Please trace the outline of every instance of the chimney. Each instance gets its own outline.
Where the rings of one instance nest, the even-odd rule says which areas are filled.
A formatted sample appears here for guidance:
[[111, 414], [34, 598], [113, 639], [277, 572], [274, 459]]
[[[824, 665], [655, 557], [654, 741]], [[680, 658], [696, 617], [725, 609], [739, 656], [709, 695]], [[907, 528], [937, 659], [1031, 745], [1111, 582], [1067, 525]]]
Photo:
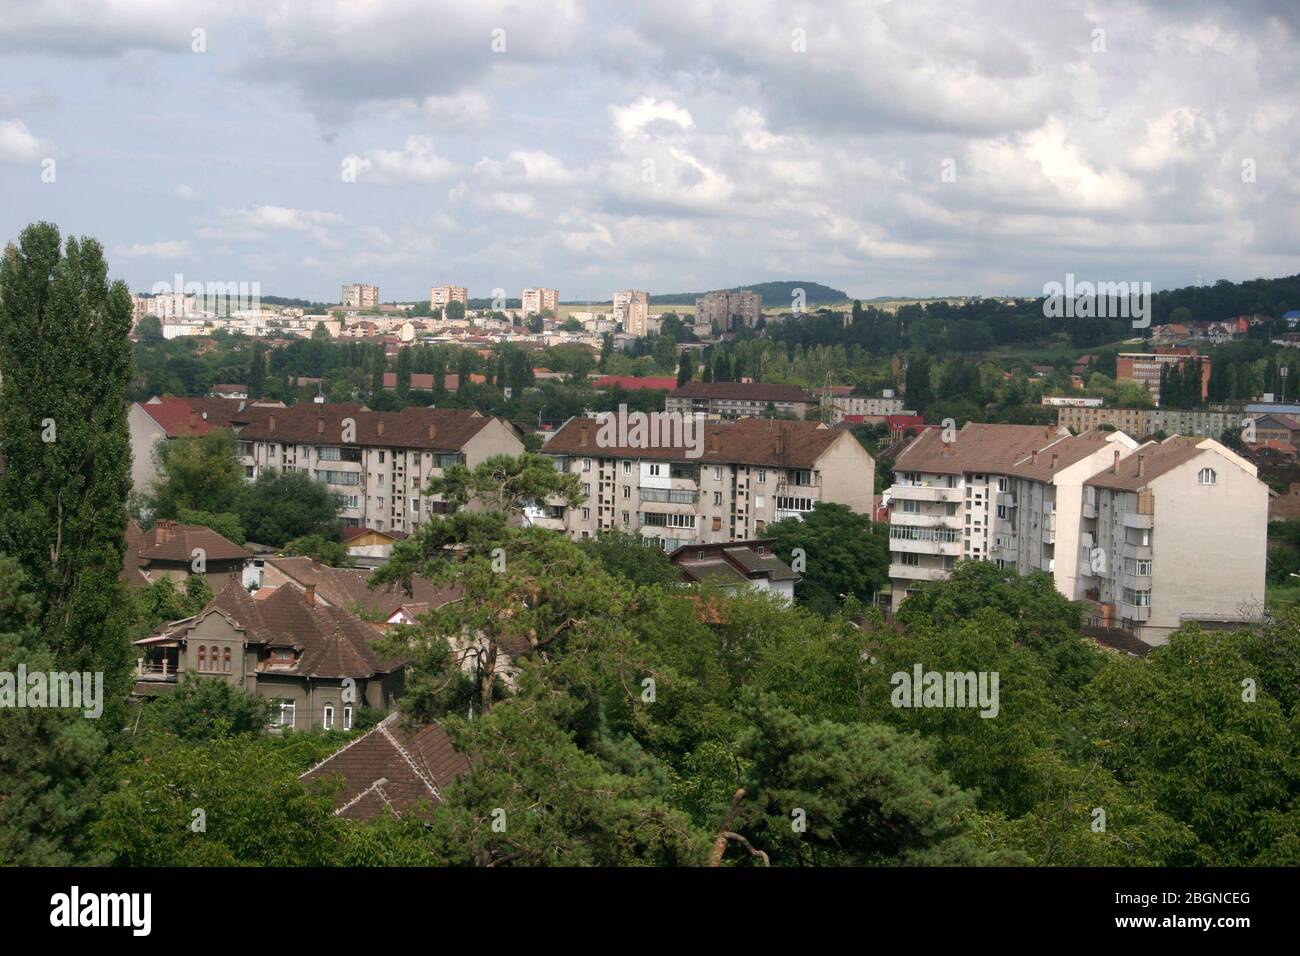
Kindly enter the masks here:
[[1051, 425], [1047, 425], [1045, 428], [1045, 437], [1049, 438], [1053, 437], [1053, 430]]
[[323, 418], [318, 418], [317, 425], [317, 431], [318, 435], [323, 435], [325, 428], [325, 424]]
[[270, 415], [268, 418], [268, 431], [275, 431], [276, 423], [274, 415]]
[[162, 544], [170, 541], [173, 537], [174, 522], [170, 520], [161, 520], [155, 523], [155, 539], [157, 544]]
[[1051, 470], [1054, 471], [1057, 467], [1059, 456], [1056, 452], [1051, 455]]
[[588, 426], [584, 424], [579, 427], [579, 442], [580, 446], [586, 446], [588, 443]]
[[1146, 469], [1146, 454], [1139, 454], [1138, 459], [1138, 470], [1137, 474], [1139, 478], [1145, 477]]
[[1117, 474], [1120, 458], [1120, 454], [1119, 450], [1114, 450], [1113, 457], [1112, 474]]
[[376, 427], [377, 435], [381, 436], [384, 434], [384, 430], [385, 426], [382, 418], [378, 420]]
[[304, 591], [304, 597], [309, 606], [315, 607], [316, 603], [316, 585], [313, 583], [305, 586]]
[[[710, 437], [710, 450], [715, 453], [720, 453], [720, 434], [715, 430]], [[783, 443], [781, 434], [778, 434], [777, 442], [779, 450]]]
[[1037, 454], [1037, 450], [1035, 449], [1031, 451], [1031, 463], [1036, 463]]
[[191, 427], [196, 426], [199, 420], [197, 410], [191, 409], [189, 413], [189, 423]]
[[430, 423], [428, 429], [428, 437], [430, 441], [435, 440], [437, 436], [437, 427], [435, 423]]

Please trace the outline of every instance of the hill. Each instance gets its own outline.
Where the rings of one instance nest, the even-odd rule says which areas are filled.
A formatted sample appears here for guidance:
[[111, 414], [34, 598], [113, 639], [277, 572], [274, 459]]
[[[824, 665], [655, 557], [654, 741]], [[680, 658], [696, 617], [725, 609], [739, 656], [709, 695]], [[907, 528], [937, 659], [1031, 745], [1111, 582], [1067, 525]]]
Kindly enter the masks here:
[[[847, 293], [816, 282], [795, 280], [769, 282], [733, 287], [740, 290], [758, 292], [762, 298], [764, 307], [789, 307], [792, 301], [793, 290], [800, 288], [804, 290], [806, 304], [812, 305], [847, 301]], [[692, 305], [704, 292], [684, 292], [649, 296], [652, 305]], [[725, 290], [708, 290], [713, 291], [729, 291]]]

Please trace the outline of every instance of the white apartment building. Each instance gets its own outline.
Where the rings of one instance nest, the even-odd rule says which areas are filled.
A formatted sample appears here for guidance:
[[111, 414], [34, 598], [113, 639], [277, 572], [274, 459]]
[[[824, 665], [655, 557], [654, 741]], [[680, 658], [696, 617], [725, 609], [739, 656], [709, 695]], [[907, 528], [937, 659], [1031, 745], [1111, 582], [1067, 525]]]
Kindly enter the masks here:
[[858, 513], [871, 513], [876, 463], [849, 431], [817, 423], [750, 419], [702, 425], [702, 441], [692, 449], [682, 444], [654, 447], [601, 445], [601, 422], [591, 418], [570, 418], [542, 449], [561, 469], [578, 475], [586, 500], [572, 508], [553, 501], [532, 510], [528, 516], [538, 525], [568, 532], [575, 539], [591, 537], [603, 530], [621, 530], [656, 539], [667, 551], [687, 543], [715, 543], [761, 538], [769, 523], [811, 512], [819, 501], [843, 503]]
[[364, 284], [351, 284], [342, 286], [340, 303], [344, 308], [369, 309], [379, 307], [379, 290], [377, 286]]
[[[890, 500], [891, 577], [894, 609], [923, 582], [944, 579], [959, 560], [988, 560], [1023, 574], [1037, 569], [1051, 574], [1058, 590], [1071, 599], [1088, 602], [1087, 624], [1127, 629], [1152, 645], [1166, 642], [1169, 633], [1189, 619], [1213, 624], [1241, 619], [1242, 605], [1263, 600], [1268, 492], [1251, 465], [1210, 439], [1175, 438], [1140, 446], [1123, 432], [1089, 431], [1075, 437], [1058, 427], [969, 424], [945, 441], [941, 429], [928, 429], [900, 454], [895, 465], [896, 483], [886, 493]], [[1155, 535], [1152, 483], [1159, 480], [1164, 486], [1161, 534]], [[1206, 488], [1218, 489], [1212, 530], [1195, 499], [1209, 497]], [[1153, 575], [1156, 541], [1165, 555], [1164, 567]]]
[[880, 416], [902, 414], [915, 414], [905, 409], [904, 400], [888, 390], [882, 396], [865, 395], [821, 394], [820, 399], [821, 408], [829, 412], [831, 423], [838, 423], [847, 415]]
[[647, 292], [635, 290], [618, 291], [613, 294], [613, 310], [615, 320], [625, 333], [638, 337], [644, 337], [649, 334], [649, 297]]
[[559, 315], [559, 294], [557, 290], [545, 288], [525, 288], [521, 295], [522, 315], [526, 317], [546, 311], [550, 311], [553, 316], [558, 319]]
[[468, 297], [467, 288], [453, 285], [439, 285], [431, 288], [430, 301], [430, 309], [444, 309], [452, 300], [467, 305]]
[[249, 482], [265, 471], [297, 470], [306, 472], [343, 497], [339, 514], [345, 526], [366, 527], [377, 531], [410, 533], [431, 514], [441, 513], [443, 503], [427, 494], [427, 482], [453, 463], [472, 467], [497, 454], [517, 456], [525, 450], [515, 430], [502, 420], [463, 409], [406, 408], [399, 413], [367, 411], [362, 406], [312, 403], [286, 408], [249, 407], [243, 423], [236, 423], [240, 458]]

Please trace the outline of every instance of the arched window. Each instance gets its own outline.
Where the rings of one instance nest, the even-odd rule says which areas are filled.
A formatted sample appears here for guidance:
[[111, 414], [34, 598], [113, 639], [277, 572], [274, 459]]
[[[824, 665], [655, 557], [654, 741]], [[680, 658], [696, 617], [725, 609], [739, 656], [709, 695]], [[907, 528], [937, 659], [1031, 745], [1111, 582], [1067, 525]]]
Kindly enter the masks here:
[[352, 730], [353, 709], [351, 705], [345, 705], [344, 710], [344, 730]]
[[223, 651], [223, 670], [226, 674], [231, 672], [231, 651], [229, 647], [226, 647]]
[[201, 645], [200, 644], [197, 654], [197, 669], [204, 672], [207, 668], [206, 659], [206, 647]]
[[1200, 470], [1198, 478], [1200, 485], [1215, 485], [1217, 482], [1217, 475], [1214, 469], [1206, 467]]
[[209, 667], [212, 672], [219, 672], [220, 668], [219, 648], [215, 645], [210, 647]]
[[323, 714], [323, 725], [326, 730], [332, 729], [334, 718], [334, 706], [328, 703], [324, 705]]

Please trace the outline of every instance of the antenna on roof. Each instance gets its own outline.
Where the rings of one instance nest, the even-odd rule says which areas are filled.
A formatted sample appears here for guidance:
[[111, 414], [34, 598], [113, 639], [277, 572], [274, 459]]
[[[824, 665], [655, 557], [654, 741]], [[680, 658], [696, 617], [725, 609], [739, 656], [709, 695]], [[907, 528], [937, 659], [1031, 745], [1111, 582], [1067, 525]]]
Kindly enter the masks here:
[[319, 404], [324, 404], [324, 398], [322, 388], [322, 381], [318, 381], [318, 394], [313, 400], [314, 403]]

